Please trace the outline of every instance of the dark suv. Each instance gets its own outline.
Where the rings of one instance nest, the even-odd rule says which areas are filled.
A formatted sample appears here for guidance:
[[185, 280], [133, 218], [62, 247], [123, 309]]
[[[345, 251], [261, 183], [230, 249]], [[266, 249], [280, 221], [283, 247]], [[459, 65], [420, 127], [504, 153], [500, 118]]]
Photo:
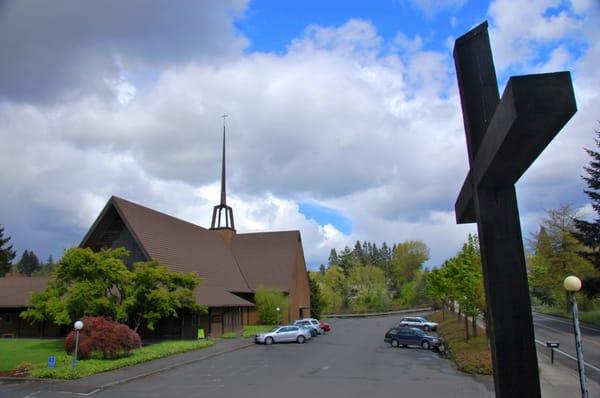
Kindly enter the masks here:
[[430, 349], [434, 348], [444, 352], [444, 340], [440, 337], [429, 335], [425, 333], [421, 330], [416, 328], [400, 327], [396, 327], [389, 330], [385, 335], [384, 341], [391, 344], [392, 347], [420, 346], [424, 349]]

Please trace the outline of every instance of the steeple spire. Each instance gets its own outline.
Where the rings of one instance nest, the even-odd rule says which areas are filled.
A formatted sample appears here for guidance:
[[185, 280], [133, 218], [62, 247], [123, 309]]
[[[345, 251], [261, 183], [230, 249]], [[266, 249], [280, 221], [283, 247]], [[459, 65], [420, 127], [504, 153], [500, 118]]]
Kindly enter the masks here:
[[223, 121], [223, 133], [222, 156], [222, 164], [221, 187], [221, 200], [220, 205], [226, 205], [226, 155], [225, 151], [226, 137], [225, 120], [228, 115], [222, 115]]
[[[226, 146], [225, 148], [226, 140], [226, 131], [225, 120], [228, 115], [222, 115], [223, 121], [223, 136], [222, 159], [221, 189], [220, 204], [213, 208], [213, 212], [211, 225], [211, 229], [225, 229], [235, 232], [233, 213], [232, 207], [226, 205]], [[225, 212], [224, 217], [224, 225], [222, 222], [223, 211]]]

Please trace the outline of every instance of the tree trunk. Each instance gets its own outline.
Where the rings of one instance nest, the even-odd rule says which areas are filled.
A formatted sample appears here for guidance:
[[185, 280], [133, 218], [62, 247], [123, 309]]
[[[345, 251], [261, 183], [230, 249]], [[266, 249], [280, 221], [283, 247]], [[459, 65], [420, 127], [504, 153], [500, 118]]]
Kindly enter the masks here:
[[476, 322], [477, 318], [477, 315], [474, 315], [472, 318], [472, 329], [473, 327], [472, 333], [473, 337], [477, 336], [477, 326]]
[[468, 321], [468, 317], [465, 313], [465, 333], [466, 339], [468, 342], [469, 338], [469, 328]]
[[442, 320], [445, 320], [445, 304], [446, 304], [444, 300], [442, 302]]

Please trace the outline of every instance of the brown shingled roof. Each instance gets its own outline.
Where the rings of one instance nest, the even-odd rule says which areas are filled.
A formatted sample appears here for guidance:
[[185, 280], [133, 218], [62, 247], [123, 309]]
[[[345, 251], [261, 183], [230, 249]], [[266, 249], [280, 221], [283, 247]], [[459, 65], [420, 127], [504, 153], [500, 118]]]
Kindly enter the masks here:
[[111, 208], [115, 209], [135, 239], [145, 257], [157, 260], [171, 269], [180, 272], [195, 272], [202, 277], [203, 281], [196, 291], [198, 303], [209, 306], [249, 306], [253, 304], [231, 293], [250, 293], [260, 285], [286, 291], [290, 290], [297, 253], [299, 249], [300, 231], [269, 232], [264, 233], [236, 234], [229, 247], [218, 233], [126, 200], [112, 196], [81, 244], [82, 247], [93, 247], [93, 240], [98, 239], [101, 234], [95, 232], [104, 216]]
[[300, 240], [300, 231], [284, 231], [282, 232], [274, 232], [239, 234], [234, 237], [232, 244], [232, 249], [248, 284], [253, 290], [260, 285], [285, 291], [289, 291], [293, 276], [293, 272]]
[[43, 291], [51, 277], [36, 277], [15, 276], [11, 277], [0, 277], [0, 306], [7, 308], [16, 308], [29, 306], [32, 293]]
[[117, 197], [111, 197], [112, 201], [123, 218], [126, 224], [150, 257], [166, 265], [171, 269], [178, 272], [196, 272], [203, 280], [202, 285], [225, 287], [227, 291], [246, 292], [251, 292], [240, 271], [238, 265], [230, 250], [218, 234], [196, 225], [151, 209]]

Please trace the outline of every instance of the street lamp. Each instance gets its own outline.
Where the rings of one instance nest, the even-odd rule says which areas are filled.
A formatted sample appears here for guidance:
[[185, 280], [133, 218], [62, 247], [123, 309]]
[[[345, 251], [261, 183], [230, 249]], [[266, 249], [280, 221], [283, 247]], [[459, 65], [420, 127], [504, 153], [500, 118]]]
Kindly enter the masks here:
[[74, 327], [76, 330], [76, 343], [72, 361], [72, 368], [75, 368], [77, 362], [78, 348], [79, 333], [80, 331], [84, 326], [83, 322], [79, 320], [74, 323]]
[[579, 322], [578, 309], [575, 297], [575, 293], [581, 289], [581, 280], [575, 276], [569, 276], [564, 280], [563, 287], [567, 290], [573, 314], [573, 320], [578, 366], [582, 398], [587, 398], [588, 396], [587, 383], [585, 375], [585, 366], [583, 356], [580, 327]]
[[276, 307], [277, 320], [276, 322], [278, 326], [279, 324], [279, 317], [280, 307]]

